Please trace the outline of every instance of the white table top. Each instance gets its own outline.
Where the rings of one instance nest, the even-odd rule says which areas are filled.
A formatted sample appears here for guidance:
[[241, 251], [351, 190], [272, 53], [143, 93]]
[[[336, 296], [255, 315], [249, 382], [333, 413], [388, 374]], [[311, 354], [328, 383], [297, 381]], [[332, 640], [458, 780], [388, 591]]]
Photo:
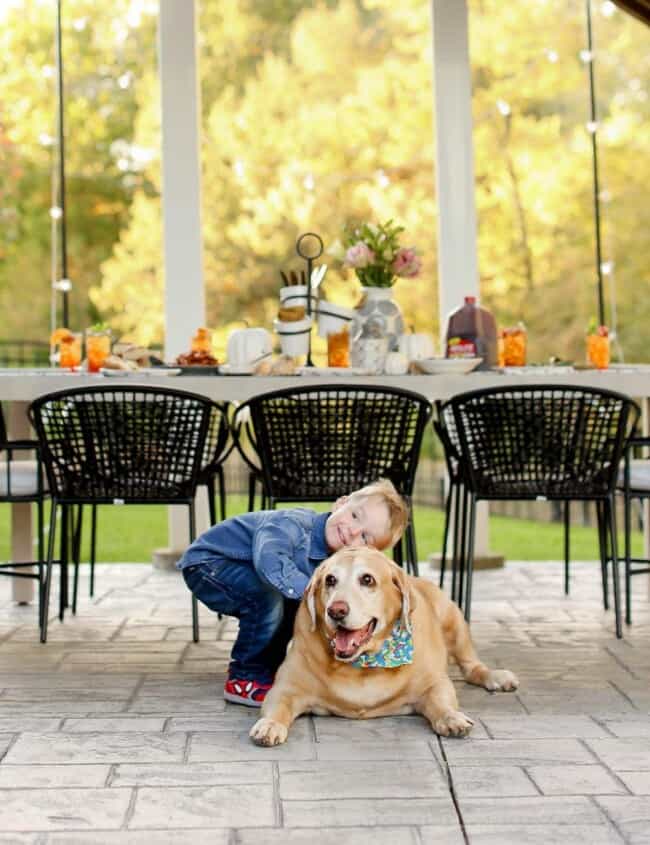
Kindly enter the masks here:
[[545, 384], [601, 387], [621, 392], [636, 398], [650, 398], [650, 365], [615, 365], [606, 371], [576, 370], [566, 367], [535, 367], [511, 369], [504, 372], [497, 371], [475, 372], [463, 375], [345, 376], [219, 376], [165, 376], [132, 374], [114, 377], [84, 373], [68, 373], [56, 369], [38, 370], [0, 369], [0, 400], [28, 402], [46, 393], [78, 386], [115, 386], [119, 384], [167, 386], [201, 394], [216, 400], [244, 401], [253, 396], [276, 389], [300, 385], [321, 386], [327, 384], [361, 384], [398, 387], [419, 393], [430, 399], [446, 399], [460, 392], [496, 386], [514, 386], [524, 384]]

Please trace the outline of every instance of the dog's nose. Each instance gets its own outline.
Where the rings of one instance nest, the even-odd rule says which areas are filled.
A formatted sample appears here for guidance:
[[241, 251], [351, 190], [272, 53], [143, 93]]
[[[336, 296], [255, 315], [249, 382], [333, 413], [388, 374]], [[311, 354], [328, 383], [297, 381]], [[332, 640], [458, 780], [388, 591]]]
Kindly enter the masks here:
[[344, 601], [335, 601], [327, 608], [327, 613], [330, 618], [335, 621], [340, 621], [346, 617], [350, 610], [349, 605]]

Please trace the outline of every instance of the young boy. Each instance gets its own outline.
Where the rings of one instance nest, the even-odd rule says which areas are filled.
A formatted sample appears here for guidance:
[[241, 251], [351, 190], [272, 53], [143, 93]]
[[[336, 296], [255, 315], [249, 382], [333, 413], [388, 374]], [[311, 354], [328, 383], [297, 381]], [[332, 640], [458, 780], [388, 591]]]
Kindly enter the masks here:
[[330, 513], [318, 513], [304, 508], [251, 512], [234, 517], [212, 527], [195, 540], [177, 564], [193, 594], [211, 610], [239, 618], [239, 633], [233, 646], [224, 695], [225, 700], [259, 708], [272, 684], [276, 670], [285, 657], [300, 599], [317, 565], [344, 546], [367, 545], [382, 550], [394, 545], [402, 535], [408, 519], [408, 508], [390, 481], [380, 480], [337, 500]]

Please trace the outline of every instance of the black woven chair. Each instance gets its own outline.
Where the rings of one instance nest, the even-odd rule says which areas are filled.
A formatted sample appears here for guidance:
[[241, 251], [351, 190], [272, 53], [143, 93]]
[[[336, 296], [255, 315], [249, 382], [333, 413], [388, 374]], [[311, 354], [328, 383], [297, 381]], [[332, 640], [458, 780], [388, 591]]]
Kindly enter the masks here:
[[[367, 386], [325, 385], [321, 387], [300, 387], [277, 390], [251, 399], [235, 412], [233, 428], [235, 443], [251, 470], [251, 477], [261, 477], [264, 503], [273, 509], [279, 502], [333, 502], [339, 497], [383, 477], [390, 479], [410, 506], [423, 433], [432, 410], [430, 403], [420, 394], [395, 388]], [[417, 549], [412, 514], [404, 536], [407, 566], [417, 575]], [[401, 540], [395, 550], [396, 561], [402, 562]]]
[[[37, 504], [37, 560], [0, 563], [0, 575], [38, 581], [39, 625], [42, 629], [43, 611], [43, 593], [42, 589], [44, 568], [44, 501], [48, 494], [40, 458], [37, 441], [29, 439], [21, 440], [9, 440], [3, 414], [0, 405], [0, 503], [23, 504]], [[32, 458], [25, 457], [32, 454]]]
[[[444, 588], [451, 514], [455, 517], [452, 550], [452, 598], [461, 605], [464, 574], [467, 510], [467, 492], [463, 486], [458, 441], [453, 414], [449, 405], [443, 407], [440, 418], [433, 420], [433, 427], [443, 447], [449, 486], [445, 502], [445, 516], [443, 532], [443, 544], [440, 562], [439, 587]], [[570, 501], [559, 503], [563, 510], [564, 538], [564, 591], [567, 596], [570, 591]], [[602, 508], [596, 506], [600, 534], [602, 542]], [[604, 576], [603, 583], [603, 591], [606, 609], [608, 608], [607, 581]]]
[[492, 388], [460, 394], [446, 403], [437, 403], [437, 419], [443, 421], [451, 411], [457, 436], [462, 482], [467, 491], [468, 505], [465, 565], [467, 578], [464, 598], [460, 587], [466, 619], [470, 620], [476, 503], [480, 500], [504, 500], [593, 501], [602, 509], [601, 568], [605, 580], [609, 560], [612, 565], [617, 638], [621, 636], [618, 560], [614, 499], [619, 465], [627, 441], [638, 419], [639, 409], [630, 398], [614, 392], [598, 389], [549, 385], [525, 386], [514, 388]]
[[[650, 437], [635, 436], [629, 439], [626, 450], [623, 471], [619, 476], [618, 489], [624, 500], [624, 555], [626, 598], [626, 624], [632, 624], [631, 579], [634, 575], [650, 573], [650, 559], [632, 557], [631, 540], [633, 505], [636, 500], [641, 504], [650, 497], [650, 460], [647, 456], [647, 452], [650, 447]], [[645, 450], [646, 456], [642, 457]]]
[[[30, 407], [30, 416], [37, 435], [52, 497], [53, 512], [50, 527], [44, 588], [41, 641], [46, 642], [56, 509], [79, 505], [182, 504], [188, 507], [190, 539], [195, 537], [194, 501], [213, 405], [208, 399], [188, 392], [163, 388], [117, 385], [103, 388], [88, 387], [61, 391], [40, 397]], [[192, 598], [193, 638], [198, 642], [198, 605]]]
[[[217, 521], [216, 499], [217, 491], [215, 480], [218, 485], [218, 490], [221, 520], [225, 520], [227, 511], [225, 480], [223, 466], [234, 446], [230, 436], [230, 405], [226, 402], [212, 402], [212, 409], [201, 469], [199, 473], [197, 485], [207, 487], [210, 524], [214, 525]], [[97, 518], [97, 505], [92, 505], [89, 566], [90, 571], [89, 586], [89, 596], [94, 596], [94, 579], [96, 556]], [[78, 565], [81, 546], [82, 515], [80, 507], [76, 523], [74, 539], [74, 564]], [[76, 612], [77, 583], [76, 578], [73, 593], [73, 612]], [[79, 571], [75, 567], [75, 575]]]

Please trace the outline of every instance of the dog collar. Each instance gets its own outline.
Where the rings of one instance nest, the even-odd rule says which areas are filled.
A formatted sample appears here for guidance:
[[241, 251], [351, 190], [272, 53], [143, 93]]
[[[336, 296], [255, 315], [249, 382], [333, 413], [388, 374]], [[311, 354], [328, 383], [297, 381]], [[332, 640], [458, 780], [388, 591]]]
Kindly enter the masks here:
[[413, 662], [413, 640], [412, 635], [407, 629], [402, 627], [401, 620], [398, 619], [394, 625], [390, 634], [383, 643], [379, 651], [372, 654], [364, 653], [349, 664], [358, 668], [395, 668]]

